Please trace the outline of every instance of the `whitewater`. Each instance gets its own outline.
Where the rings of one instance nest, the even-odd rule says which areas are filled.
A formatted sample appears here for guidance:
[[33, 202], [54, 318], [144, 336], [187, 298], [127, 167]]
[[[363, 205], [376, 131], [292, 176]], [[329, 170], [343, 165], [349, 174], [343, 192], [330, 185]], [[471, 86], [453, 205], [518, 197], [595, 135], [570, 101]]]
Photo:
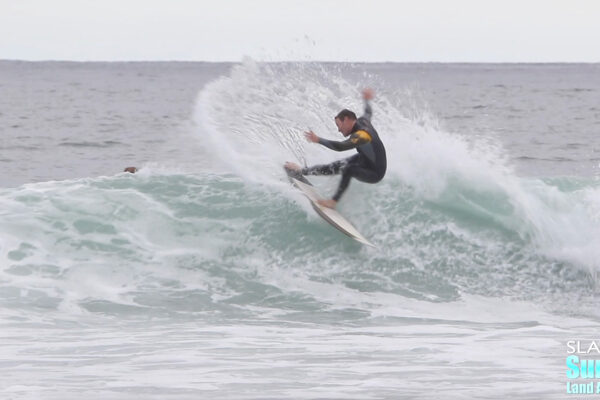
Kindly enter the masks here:
[[[282, 399], [378, 399], [565, 398], [567, 341], [597, 338], [600, 326], [597, 274], [600, 268], [600, 155], [600, 66], [593, 64], [407, 64], [263, 63], [248, 59], [240, 63], [120, 63], [0, 62], [0, 206], [0, 396], [7, 399]], [[288, 160], [307, 166], [348, 156], [305, 141], [303, 131], [310, 129], [331, 140], [341, 140], [332, 118], [343, 107], [362, 113], [360, 90], [374, 87], [373, 122], [388, 151], [388, 173], [376, 186], [353, 181], [337, 207], [377, 248], [362, 247], [321, 220], [286, 178], [281, 165]], [[339, 177], [316, 177], [311, 180], [325, 196], [334, 193]], [[120, 172], [133, 164], [140, 169], [136, 174]]]

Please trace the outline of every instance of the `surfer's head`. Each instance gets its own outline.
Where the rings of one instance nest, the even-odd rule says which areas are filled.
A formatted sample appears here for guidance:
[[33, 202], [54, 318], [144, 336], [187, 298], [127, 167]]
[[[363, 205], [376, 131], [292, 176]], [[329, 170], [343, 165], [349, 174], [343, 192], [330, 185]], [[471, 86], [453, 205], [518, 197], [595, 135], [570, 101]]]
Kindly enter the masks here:
[[339, 132], [346, 136], [350, 135], [355, 124], [357, 119], [355, 113], [347, 109], [344, 109], [338, 113], [334, 119]]

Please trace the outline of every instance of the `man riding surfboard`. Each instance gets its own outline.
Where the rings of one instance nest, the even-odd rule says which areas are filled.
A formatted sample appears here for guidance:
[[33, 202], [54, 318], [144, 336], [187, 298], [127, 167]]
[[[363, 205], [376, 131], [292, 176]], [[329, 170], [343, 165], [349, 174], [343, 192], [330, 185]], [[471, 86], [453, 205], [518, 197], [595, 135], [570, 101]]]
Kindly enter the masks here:
[[336, 151], [344, 151], [356, 148], [358, 154], [351, 157], [323, 165], [319, 165], [303, 168], [293, 162], [286, 162], [285, 168], [291, 170], [299, 172], [303, 175], [332, 175], [342, 173], [342, 178], [337, 190], [332, 199], [318, 199], [318, 203], [324, 207], [334, 208], [349, 184], [351, 178], [368, 183], [375, 183], [380, 181], [385, 175], [387, 165], [385, 148], [371, 122], [372, 111], [369, 101], [374, 98], [374, 91], [370, 89], [365, 89], [362, 94], [365, 101], [364, 115], [359, 118], [351, 110], [345, 109], [339, 112], [334, 119], [339, 132], [348, 139], [341, 141], [332, 141], [321, 138], [312, 131], [304, 132], [308, 141], [317, 143]]

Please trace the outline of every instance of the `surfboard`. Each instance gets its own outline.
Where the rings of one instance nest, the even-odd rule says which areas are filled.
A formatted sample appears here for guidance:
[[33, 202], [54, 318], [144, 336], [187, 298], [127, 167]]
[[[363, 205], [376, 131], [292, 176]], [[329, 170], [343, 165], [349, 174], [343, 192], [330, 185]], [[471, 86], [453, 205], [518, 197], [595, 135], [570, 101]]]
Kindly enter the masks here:
[[292, 184], [302, 192], [307, 197], [315, 211], [327, 222], [340, 231], [358, 242], [371, 247], [377, 247], [369, 241], [344, 217], [340, 214], [337, 210], [319, 205], [317, 202], [318, 199], [322, 198], [314, 187], [303, 175], [296, 171], [285, 169]]

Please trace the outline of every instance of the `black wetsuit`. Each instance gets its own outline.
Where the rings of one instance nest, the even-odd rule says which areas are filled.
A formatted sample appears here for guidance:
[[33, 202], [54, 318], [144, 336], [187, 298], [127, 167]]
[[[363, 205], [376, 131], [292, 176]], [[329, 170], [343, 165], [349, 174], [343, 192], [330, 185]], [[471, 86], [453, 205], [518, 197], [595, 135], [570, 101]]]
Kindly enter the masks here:
[[320, 138], [319, 143], [335, 151], [344, 151], [356, 148], [358, 153], [354, 156], [325, 165], [318, 165], [301, 169], [303, 175], [331, 175], [341, 173], [343, 177], [333, 198], [337, 202], [348, 187], [351, 177], [363, 182], [372, 183], [379, 182], [385, 175], [387, 165], [385, 148], [371, 122], [372, 111], [370, 105], [366, 102], [364, 115], [357, 120], [347, 140], [339, 142]]

